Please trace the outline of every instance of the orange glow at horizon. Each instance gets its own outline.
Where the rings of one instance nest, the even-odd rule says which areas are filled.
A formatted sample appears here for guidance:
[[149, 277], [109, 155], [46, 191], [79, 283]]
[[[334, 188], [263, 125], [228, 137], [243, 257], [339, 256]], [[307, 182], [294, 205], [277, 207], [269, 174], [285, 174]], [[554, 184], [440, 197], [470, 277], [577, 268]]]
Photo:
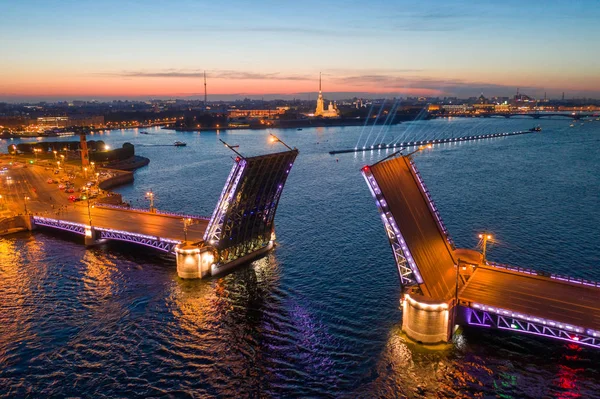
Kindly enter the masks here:
[[[42, 82], [23, 81], [0, 85], [0, 95], [45, 96], [99, 96], [106, 97], [115, 96], [119, 97], [130, 96], [201, 96], [205, 93], [203, 83], [199, 80], [184, 78], [73, 78], [48, 79]], [[315, 82], [308, 80], [249, 80], [216, 78], [208, 80], [208, 95], [261, 95], [274, 94], [291, 95], [299, 93], [315, 93], [319, 90]], [[363, 92], [384, 93], [408, 95], [437, 95], [442, 94], [442, 90], [415, 87], [397, 88], [387, 88], [379, 86], [362, 84], [350, 85], [327, 81], [324, 85], [324, 93], [343, 92]]]

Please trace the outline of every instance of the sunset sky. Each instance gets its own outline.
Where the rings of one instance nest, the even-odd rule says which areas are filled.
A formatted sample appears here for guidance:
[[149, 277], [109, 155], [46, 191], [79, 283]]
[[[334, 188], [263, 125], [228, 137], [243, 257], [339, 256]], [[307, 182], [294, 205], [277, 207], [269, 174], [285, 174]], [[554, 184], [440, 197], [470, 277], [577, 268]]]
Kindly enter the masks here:
[[567, 97], [600, 97], [600, 5], [597, 0], [581, 1], [443, 1], [336, 1], [151, 1], [58, 1], [0, 0], [0, 101], [72, 99], [153, 98], [184, 98], [203, 93], [202, 71], [206, 70], [210, 98], [217, 99], [235, 96], [296, 97], [305, 99], [318, 89], [318, 73], [323, 72], [323, 89], [332, 99], [358, 94], [469, 96], [483, 94], [489, 96], [514, 94], [517, 87], [528, 94], [558, 98], [564, 90]]

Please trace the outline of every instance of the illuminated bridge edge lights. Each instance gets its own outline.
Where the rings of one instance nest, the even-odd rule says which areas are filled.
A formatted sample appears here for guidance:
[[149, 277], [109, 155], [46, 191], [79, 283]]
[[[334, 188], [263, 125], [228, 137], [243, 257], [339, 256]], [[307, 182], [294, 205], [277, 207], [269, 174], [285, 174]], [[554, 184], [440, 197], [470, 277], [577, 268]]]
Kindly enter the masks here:
[[[361, 171], [364, 178], [375, 201], [392, 249], [400, 277], [402, 286], [409, 286], [423, 283], [423, 280], [411, 254], [392, 214], [388, 211], [387, 203], [377, 183], [368, 166], [365, 166]], [[409, 267], [406, 267], [407, 262]]]
[[589, 346], [600, 349], [600, 332], [593, 330], [527, 315], [479, 304], [472, 304], [471, 308], [466, 308], [467, 314], [467, 324], [473, 326], [491, 328], [496, 328], [502, 330], [507, 330], [541, 336]]
[[237, 189], [237, 186], [242, 176], [247, 163], [245, 159], [237, 158], [229, 174], [216, 207], [215, 208], [211, 217], [206, 231], [204, 236], [204, 240], [212, 245], [216, 244], [221, 238], [223, 222], [233, 196]]

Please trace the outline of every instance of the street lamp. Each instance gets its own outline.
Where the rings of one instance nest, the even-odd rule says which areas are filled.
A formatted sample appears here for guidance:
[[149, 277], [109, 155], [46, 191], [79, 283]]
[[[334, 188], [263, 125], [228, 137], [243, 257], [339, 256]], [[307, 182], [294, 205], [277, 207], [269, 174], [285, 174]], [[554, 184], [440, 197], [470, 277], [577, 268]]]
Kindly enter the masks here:
[[187, 236], [188, 228], [192, 223], [191, 224], [192, 220], [191, 218], [183, 218], [184, 230], [184, 242], [187, 242]]
[[90, 164], [93, 172], [95, 169], [95, 162], [90, 162]]
[[273, 143], [278, 142], [282, 144], [287, 148], [292, 151], [293, 149], [290, 147], [284, 142], [276, 136], [274, 134], [270, 134], [270, 138], [269, 138], [271, 143]]
[[92, 227], [92, 221], [90, 203], [89, 188], [86, 187], [85, 192], [85, 193], [82, 199], [87, 200], [87, 204], [88, 216], [89, 226]]
[[28, 200], [30, 200], [30, 197], [26, 196], [24, 198], [24, 206], [25, 214], [28, 214], [27, 203]]
[[417, 148], [418, 149], [406, 155], [408, 157], [417, 153], [425, 149], [431, 149], [433, 145], [429, 144], [426, 146], [421, 146]]
[[154, 194], [151, 189], [150, 191], [146, 193], [146, 198], [148, 198], [150, 202], [150, 212], [153, 213], [154, 213]]
[[57, 159], [57, 151], [55, 150], [53, 150], [53, 152], [55, 160]]
[[84, 169], [85, 178], [87, 179], [87, 172], [88, 168], [86, 167], [82, 168]]
[[486, 262], [486, 258], [487, 244], [488, 240], [492, 240], [492, 235], [485, 233], [481, 234], [479, 234], [479, 237], [482, 241], [482, 261], [484, 265]]

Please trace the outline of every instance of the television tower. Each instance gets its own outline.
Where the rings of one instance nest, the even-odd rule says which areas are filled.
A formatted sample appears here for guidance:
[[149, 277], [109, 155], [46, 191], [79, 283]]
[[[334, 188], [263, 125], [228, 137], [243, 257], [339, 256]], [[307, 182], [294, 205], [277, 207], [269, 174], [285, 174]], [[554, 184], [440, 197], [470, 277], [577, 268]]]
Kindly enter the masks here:
[[206, 71], [204, 71], [204, 105], [206, 108], [207, 104], [207, 88], [206, 75]]

